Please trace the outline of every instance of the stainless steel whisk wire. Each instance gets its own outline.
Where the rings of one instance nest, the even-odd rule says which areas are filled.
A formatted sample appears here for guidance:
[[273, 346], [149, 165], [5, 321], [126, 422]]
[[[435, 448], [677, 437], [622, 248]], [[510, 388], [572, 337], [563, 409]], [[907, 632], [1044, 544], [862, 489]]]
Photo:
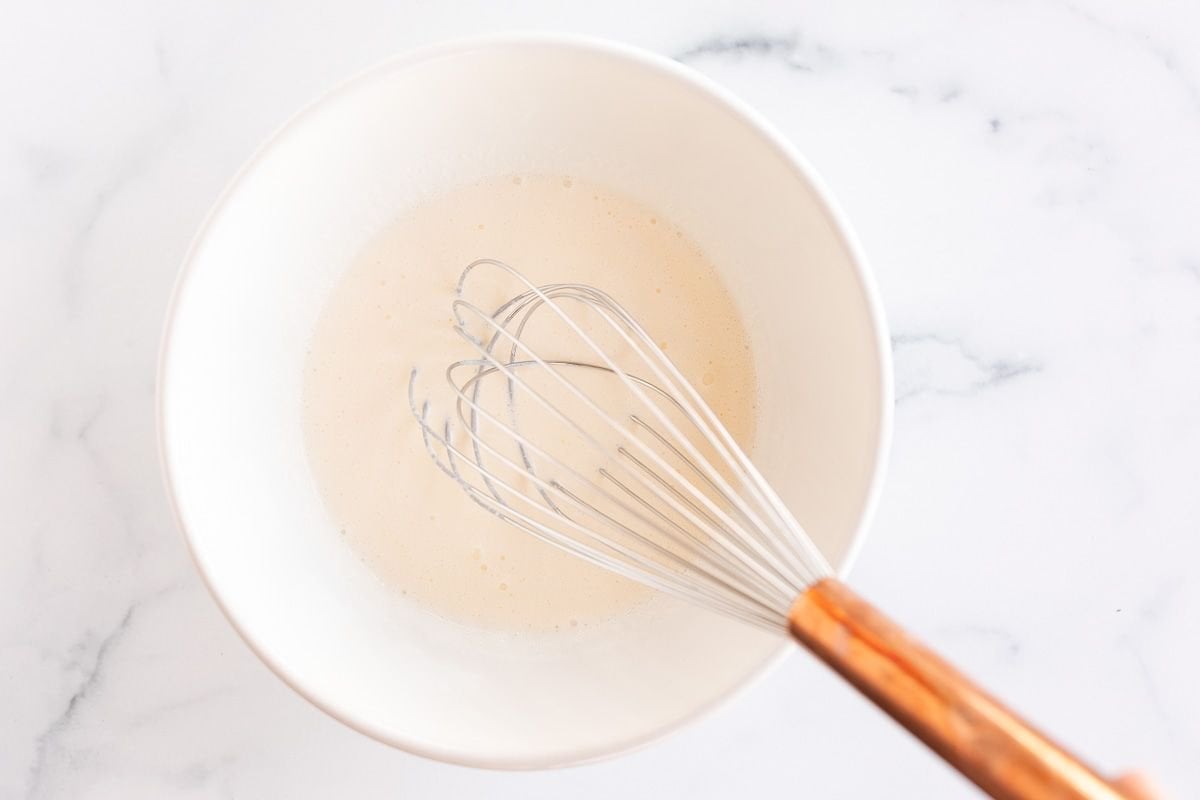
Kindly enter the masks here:
[[[531, 312], [537, 307], [541, 305], [541, 302], [535, 301], [531, 303], [529, 303], [530, 312]], [[589, 300], [596, 301], [594, 300], [599, 300], [599, 296], [594, 293], [593, 293], [589, 295]], [[566, 489], [563, 487], [559, 485], [554, 485], [554, 489], [555, 488], [559, 489], [560, 492], [562, 492], [566, 493]], [[560, 416], [558, 409], [555, 409], [551, 407], [547, 403], [546, 407], [555, 413]], [[606, 473], [601, 473], [602, 476], [608, 477], [608, 479], [613, 480], [611, 475]], [[518, 344], [523, 345], [524, 345], [524, 341], [519, 341], [514, 343], [514, 348], [516, 348]], [[618, 486], [621, 488], [625, 489], [626, 493], [628, 493], [628, 487], [621, 486], [618, 482]], [[579, 499], [573, 496], [575, 495], [571, 495], [571, 499], [577, 500]], [[594, 507], [589, 507], [588, 511], [594, 511]], [[553, 289], [563, 289], [566, 287], [555, 287]], [[520, 381], [520, 378], [517, 378], [518, 382], [519, 380], [522, 385], [524, 385], [524, 381]], [[606, 521], [611, 522], [611, 518], [606, 517]], [[472, 309], [477, 313], [478, 313], [478, 309]], [[558, 291], [557, 290], [554, 294], [559, 295]], [[594, 404], [592, 410], [597, 410], [599, 409], [595, 409]], [[625, 529], [627, 534], [629, 529]], [[659, 550], [660, 554], [662, 552], [660, 548]], [[578, 431], [578, 428], [576, 428], [578, 432], [582, 432], [583, 431]], [[523, 319], [528, 319], [528, 317], [527, 317]], [[692, 509], [694, 509], [694, 506], [692, 506]], [[461, 319], [461, 314], [460, 316], [460, 321]], [[501, 331], [499, 332], [503, 332], [505, 331]], [[514, 432], [511, 433], [515, 433], [515, 430]], [[628, 453], [625, 454], [628, 455]], [[667, 554], [670, 555], [670, 553]], [[575, 287], [570, 287], [573, 288]], [[643, 521], [644, 523], [644, 518]]]
[[[640, 325], [610, 295], [587, 285], [566, 283], [537, 286], [504, 262], [482, 258], [463, 270], [452, 305], [455, 330], [480, 357], [453, 362], [444, 375], [454, 393], [456, 427], [448, 417], [439, 434], [429, 421], [430, 401], [416, 401], [416, 369], [409, 378], [409, 400], [430, 455], [441, 470], [455, 479], [476, 503], [509, 522], [583, 558], [663, 591], [779, 633], [786, 630], [788, 609], [799, 591], [833, 571], [800, 530], [797, 522], [695, 390]], [[582, 474], [520, 431], [515, 405], [519, 392], [571, 429], [602, 458], [595, 476]], [[694, 476], [691, 480], [646, 442], [628, 430], [563, 373], [570, 369], [612, 374], [665, 432], [635, 413], [625, 420], [650, 437]], [[551, 312], [598, 361], [543, 359], [522, 336], [532, 316], [543, 309]], [[614, 452], [529, 382], [522, 373], [539, 369], [621, 440]], [[489, 313], [463, 297], [469, 276], [480, 267], [501, 270], [523, 287], [523, 291]], [[589, 335], [565, 307], [575, 302], [604, 322], [650, 374], [643, 378], [622, 366]], [[531, 453], [595, 492], [643, 530], [615, 518], [556, 479], [547, 480], [537, 473]], [[508, 422], [479, 402], [482, 381], [498, 374], [507, 381]], [[702, 438], [738, 484], [736, 489], [650, 395], [670, 404]], [[486, 439], [481, 430], [485, 424], [512, 440], [519, 455], [519, 463]], [[497, 463], [534, 486], [538, 500], [489, 465]], [[640, 551], [595, 531], [595, 524], [639, 543]], [[470, 319], [484, 323], [490, 335], [478, 337], [468, 330]], [[455, 429], [470, 438], [470, 454], [455, 444]], [[470, 480], [459, 466], [469, 467], [484, 486]], [[593, 522], [591, 527], [568, 512], [567, 508]], [[506, 344], [507, 359], [496, 353]]]

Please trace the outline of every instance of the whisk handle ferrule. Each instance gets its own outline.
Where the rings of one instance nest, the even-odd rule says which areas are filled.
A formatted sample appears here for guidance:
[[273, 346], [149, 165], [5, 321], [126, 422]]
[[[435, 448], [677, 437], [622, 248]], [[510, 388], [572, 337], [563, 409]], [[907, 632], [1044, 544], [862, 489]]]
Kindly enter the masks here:
[[1132, 796], [1117, 788], [995, 700], [935, 654], [920, 644], [837, 579], [824, 579], [799, 596], [789, 612], [790, 631], [797, 640], [989, 795], [1006, 800], [1046, 799], [1081, 800], [1131, 800]]

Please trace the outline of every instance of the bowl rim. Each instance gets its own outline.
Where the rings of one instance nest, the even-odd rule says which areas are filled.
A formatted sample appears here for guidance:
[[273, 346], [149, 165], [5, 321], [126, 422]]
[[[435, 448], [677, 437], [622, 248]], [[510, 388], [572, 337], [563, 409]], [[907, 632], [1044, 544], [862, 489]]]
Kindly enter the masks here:
[[677, 720], [639, 735], [612, 742], [609, 746], [592, 746], [566, 756], [514, 757], [440, 745], [409, 735], [398, 735], [338, 707], [333, 699], [306, 685], [247, 632], [218, 590], [194, 543], [192, 529], [185, 523], [175, 486], [165, 428], [166, 406], [166, 368], [170, 358], [178, 304], [186, 289], [200, 247], [245, 179], [290, 132], [331, 100], [394, 71], [439, 58], [485, 48], [521, 46], [552, 46], [615, 57], [664, 75], [706, 96], [739, 119], [781, 156], [818, 199], [820, 208], [852, 263], [872, 324], [878, 367], [880, 413], [873, 469], [849, 545], [837, 572], [845, 577], [860, 553], [881, 495], [891, 445], [894, 407], [893, 367], [889, 335], [878, 290], [864, 253], [845, 216], [818, 172], [766, 118], [719, 83], [669, 57], [622, 42], [583, 34], [536, 31], [508, 31], [450, 39], [410, 49], [358, 72], [308, 102], [265, 139], [223, 188], [202, 221], [185, 254], [166, 307], [157, 359], [155, 408], [159, 466], [170, 509], [197, 570], [212, 599], [249, 649], [297, 694], [341, 723], [378, 741], [420, 756], [467, 767], [506, 770], [532, 770], [580, 765], [609, 759], [640, 749], [702, 719], [758, 683], [796, 648], [784, 639], [776, 653], [735, 686]]

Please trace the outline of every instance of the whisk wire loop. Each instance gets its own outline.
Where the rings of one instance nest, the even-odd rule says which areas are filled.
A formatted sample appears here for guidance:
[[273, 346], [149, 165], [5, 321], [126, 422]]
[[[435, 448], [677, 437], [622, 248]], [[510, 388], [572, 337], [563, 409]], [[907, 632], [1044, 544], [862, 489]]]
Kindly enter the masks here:
[[[832, 572], [828, 564], [710, 407], [630, 313], [603, 291], [579, 283], [534, 284], [504, 262], [483, 258], [463, 271], [451, 307], [456, 332], [478, 356], [457, 361], [445, 368], [453, 409], [437, 429], [431, 419], [431, 403], [417, 400], [417, 371], [409, 377], [409, 403], [431, 457], [477, 504], [506, 521], [591, 562], [675, 596], [774, 631], [786, 631], [788, 609], [799, 592]], [[468, 295], [469, 277], [486, 268], [517, 289], [490, 312]], [[609, 382], [601, 398], [588, 388], [596, 378]]]

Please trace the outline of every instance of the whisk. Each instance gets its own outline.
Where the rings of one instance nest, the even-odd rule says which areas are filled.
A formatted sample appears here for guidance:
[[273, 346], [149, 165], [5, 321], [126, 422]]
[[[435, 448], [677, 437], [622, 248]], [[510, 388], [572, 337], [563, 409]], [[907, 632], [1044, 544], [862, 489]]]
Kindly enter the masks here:
[[[1105, 779], [1037, 731], [917, 642], [837, 579], [825, 558], [700, 395], [635, 319], [607, 293], [580, 283], [534, 284], [503, 262], [483, 258], [464, 269], [452, 307], [454, 328], [474, 354], [446, 367], [453, 411], [435, 422], [429, 401], [416, 398], [417, 371], [408, 384], [410, 404], [434, 463], [486, 511], [579, 557], [674, 596], [753, 625], [793, 637], [987, 793], [998, 798], [1129, 798], [1126, 788]], [[468, 299], [473, 293], [499, 300], [492, 305]]]

